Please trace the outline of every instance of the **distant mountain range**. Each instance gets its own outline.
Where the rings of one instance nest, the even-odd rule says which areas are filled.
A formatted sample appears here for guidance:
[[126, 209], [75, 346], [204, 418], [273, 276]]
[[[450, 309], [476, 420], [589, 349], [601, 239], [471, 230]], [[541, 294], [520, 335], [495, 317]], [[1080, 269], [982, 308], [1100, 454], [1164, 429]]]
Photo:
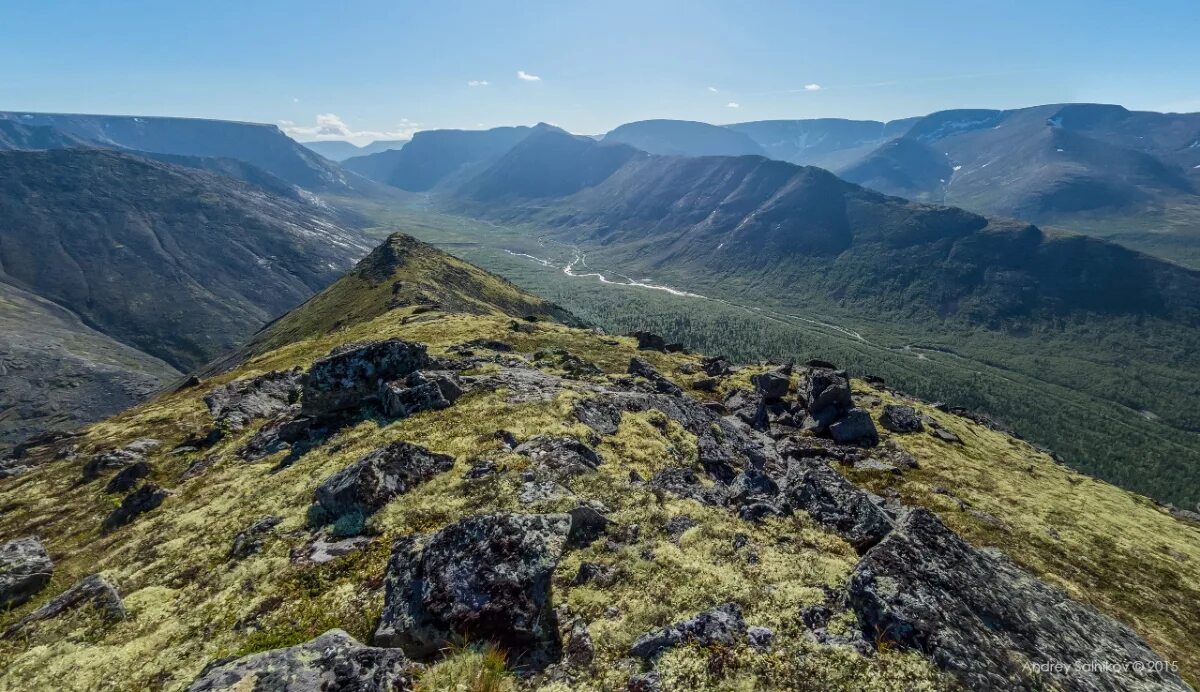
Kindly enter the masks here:
[[[0, 334], [6, 396], [20, 401], [0, 401], [0, 408], [19, 405], [32, 412], [61, 409], [64, 420], [55, 421], [50, 414], [32, 416], [54, 426], [110, 415], [171, 375], [197, 367], [241, 343], [262, 325], [335, 280], [370, 248], [358, 232], [342, 227], [327, 208], [299, 196], [283, 196], [221, 174], [106, 149], [72, 148], [43, 151], [0, 151], [0, 284], [6, 299], [0, 302], [0, 322], [13, 327]], [[0, 426], [0, 444], [38, 427], [27, 421], [13, 427]], [[62, 371], [63, 363], [79, 373], [68, 389], [55, 383], [72, 370]], [[30, 334], [52, 331], [38, 348], [32, 344]]]
[[330, 160], [340, 162], [353, 157], [362, 156], [403, 148], [410, 140], [377, 140], [361, 147], [345, 140], [325, 140], [321, 141], [301, 142], [304, 146]]
[[425, 192], [442, 185], [464, 180], [482, 166], [499, 158], [533, 130], [528, 127], [502, 127], [484, 131], [456, 130], [438, 130], [419, 132], [402, 149], [388, 151], [346, 159], [342, 164], [345, 169], [379, 182], [413, 192]]
[[275, 125], [185, 118], [0, 112], [0, 149], [41, 149], [75, 145], [85, 145], [159, 154], [195, 157], [235, 159], [254, 166], [289, 184], [316, 192], [349, 192], [368, 187], [369, 183], [344, 171], [336, 165], [286, 136]]
[[691, 156], [759, 154], [797, 164], [818, 166], [877, 191], [915, 200], [949, 204], [984, 213], [1055, 225], [1112, 239], [1134, 248], [1200, 268], [1200, 114], [1170, 114], [1131, 111], [1119, 106], [1095, 104], [1058, 104], [1011, 110], [954, 110], [888, 122], [829, 119], [760, 121], [718, 126], [675, 120], [646, 121], [620, 126], [603, 137], [607, 141], [629, 144], [650, 153]]

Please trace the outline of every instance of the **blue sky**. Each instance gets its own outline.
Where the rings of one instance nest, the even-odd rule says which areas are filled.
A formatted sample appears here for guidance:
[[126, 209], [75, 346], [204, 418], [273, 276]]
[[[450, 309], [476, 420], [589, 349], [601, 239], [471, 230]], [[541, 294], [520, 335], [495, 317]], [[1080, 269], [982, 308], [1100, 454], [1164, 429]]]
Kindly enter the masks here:
[[297, 138], [346, 137], [361, 141], [441, 127], [473, 128], [547, 121], [581, 133], [603, 132], [627, 120], [666, 117], [722, 122], [778, 118], [835, 117], [889, 119], [957, 107], [1010, 107], [1067, 101], [1109, 102], [1149, 110], [1200, 111], [1200, 4], [1199, 0], [992, 2], [729, 2], [656, 0], [593, 2], [421, 2], [269, 0], [146, 1], [6, 0], [0, 5], [0, 109], [187, 116], [280, 123]]

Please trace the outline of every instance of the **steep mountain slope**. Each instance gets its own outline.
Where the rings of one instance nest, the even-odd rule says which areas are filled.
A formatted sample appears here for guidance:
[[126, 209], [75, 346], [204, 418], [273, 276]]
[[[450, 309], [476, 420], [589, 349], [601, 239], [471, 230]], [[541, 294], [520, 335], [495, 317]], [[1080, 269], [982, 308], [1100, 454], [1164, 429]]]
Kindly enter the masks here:
[[[619, 688], [656, 683], [664, 689], [952, 689], [963, 687], [1183, 690], [1200, 672], [1194, 646], [1199, 621], [1185, 615], [1199, 596], [1200, 528], [1144, 499], [1061, 467], [1026, 443], [880, 387], [819, 367], [790, 370], [638, 348], [638, 341], [521, 317], [538, 299], [501, 290], [519, 309], [488, 303], [503, 282], [406, 238], [393, 237], [348, 279], [290, 315], [290, 339], [193, 388], [174, 392], [88, 429], [76, 439], [29, 449], [25, 474], [0, 481], [6, 541], [37, 533], [51, 573], [1, 616], [0, 685], [13, 688], [235, 689], [272, 676], [325, 676], [349, 689], [386, 679], [423, 689]], [[877, 438], [850, 447], [796, 427], [794, 417], [848, 404]], [[380, 309], [379, 285], [456, 285], [455, 296], [432, 296], [445, 306], [467, 298], [469, 314], [403, 303]], [[1125, 655], [1149, 666], [1102, 672], [1046, 666], [1059, 660], [1120, 663]], [[360, 316], [327, 330], [330, 302]], [[282, 651], [333, 629], [313, 649]], [[106, 484], [128, 494], [116, 511]], [[915, 598], [895, 599], [889, 579]]]
[[947, 111], [923, 117], [902, 137], [835, 171], [845, 178], [883, 192], [920, 200], [959, 205], [983, 213], [1013, 216], [1036, 222], [1056, 224], [1118, 240], [1131, 246], [1198, 266], [1200, 236], [1192, 230], [1200, 216], [1200, 188], [1197, 184], [1200, 155], [1200, 114], [1168, 114], [1132, 112], [1118, 106], [1068, 103], [1007, 111]]
[[84, 325], [76, 315], [44, 299], [6, 283], [0, 281], [0, 451], [35, 434], [48, 430], [70, 429], [114, 414], [146, 399], [181, 374], [167, 364]]
[[359, 155], [368, 155], [401, 149], [408, 144], [410, 140], [405, 139], [403, 140], [376, 140], [360, 147]]
[[275, 125], [182, 118], [0, 112], [0, 119], [18, 123], [27, 127], [50, 127], [65, 135], [99, 146], [163, 154], [237, 159], [253, 165], [289, 183], [313, 191], [345, 193], [362, 188], [365, 183], [286, 136]]
[[264, 323], [324, 288], [368, 249], [358, 232], [341, 227], [324, 207], [313, 204], [283, 182], [238, 161], [188, 158], [185, 163], [254, 176], [261, 186], [246, 185], [227, 177], [104, 149], [60, 149], [40, 152], [0, 151], [0, 281], [11, 295], [0, 306], [0, 318], [13, 327], [4, 335], [6, 394], [0, 445], [17, 442], [29, 433], [109, 416], [184, 370], [194, 368], [238, 345]]
[[765, 151], [752, 138], [741, 132], [701, 122], [659, 119], [634, 122], [621, 125], [603, 136], [605, 142], [626, 144], [649, 153], [665, 155], [701, 156], [719, 155], [723, 156], [766, 155]]
[[51, 127], [45, 126], [27, 126], [17, 121], [0, 118], [0, 150], [39, 150], [86, 146], [87, 142], [82, 139], [59, 131]]
[[1066, 389], [1088, 413], [1086, 417], [979, 389], [960, 390], [972, 403], [1061, 452], [1070, 463], [1131, 488], [1190, 505], [1199, 498], [1190, 490], [1200, 459], [1196, 392], [1200, 390], [1200, 273], [1086, 236], [1045, 231], [1024, 223], [983, 217], [963, 210], [918, 204], [868, 191], [821, 170], [757, 158], [687, 158], [635, 155], [602, 182], [556, 198], [561, 175], [552, 189], [529, 191], [540, 167], [556, 172], [572, 160], [584, 168], [613, 155], [586, 140], [548, 132], [532, 136], [446, 202], [459, 212], [522, 228], [529, 238], [547, 238], [574, 248], [574, 264], [586, 257], [587, 272], [614, 277], [640, 277], [638, 281], [835, 324], [869, 344], [873, 332], [898, 343], [897, 348], [926, 347], [1037, 383], [1053, 401]]
[[725, 125], [728, 129], [748, 135], [772, 158], [802, 165], [812, 165], [833, 170], [838, 169], [868, 153], [885, 142], [903, 135], [919, 118], [909, 118], [887, 122], [850, 120], [834, 118], [757, 121]]
[[502, 127], [481, 131], [451, 130], [435, 130], [419, 132], [402, 149], [355, 157], [343, 161], [343, 167], [372, 180], [413, 192], [425, 192], [443, 184], [459, 183], [481, 167], [499, 158], [533, 130], [528, 127]]

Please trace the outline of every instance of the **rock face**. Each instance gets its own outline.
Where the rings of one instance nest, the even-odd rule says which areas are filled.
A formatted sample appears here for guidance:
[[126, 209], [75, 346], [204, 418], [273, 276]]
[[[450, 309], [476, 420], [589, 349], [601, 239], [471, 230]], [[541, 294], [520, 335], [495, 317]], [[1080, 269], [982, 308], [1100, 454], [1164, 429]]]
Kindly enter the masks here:
[[597, 452], [589, 446], [572, 437], [564, 436], [538, 436], [518, 445], [514, 451], [530, 458], [534, 463], [533, 470], [535, 474], [544, 476], [557, 480], [561, 480], [571, 476], [595, 470], [603, 461]]
[[65, 611], [88, 604], [94, 605], [106, 621], [115, 621], [125, 619], [126, 613], [122, 600], [114, 587], [98, 573], [84, 578], [48, 603], [37, 609], [9, 627], [0, 638], [6, 638], [12, 636], [31, 623], [56, 617]]
[[119, 506], [110, 513], [103, 522], [104, 531], [109, 531], [129, 523], [138, 516], [157, 508], [171, 493], [153, 483], [146, 483], [139, 488], [125, 497]]
[[922, 431], [924, 427], [920, 416], [916, 410], [909, 406], [888, 404], [883, 407], [883, 411], [880, 417], [880, 424], [887, 430], [898, 433], [912, 433]]
[[420, 669], [398, 650], [365, 646], [340, 629], [333, 629], [304, 644], [251, 655], [226, 663], [206, 668], [189, 688], [190, 692], [214, 692], [220, 690], [269, 690], [273, 692], [307, 692], [311, 690], [325, 690], [341, 692], [372, 692], [413, 690], [415, 686], [414, 673]]
[[[1189, 690], [1177, 675], [1154, 665], [1162, 661], [1133, 630], [1090, 607], [1070, 600], [1061, 590], [1045, 584], [1000, 555], [976, 550], [947, 528], [933, 513], [919, 507], [906, 512], [893, 532], [865, 555], [849, 579], [849, 600], [869, 640], [917, 650], [970, 689], [1158, 690]], [[1103, 670], [1105, 662], [1119, 667]], [[1094, 670], [1078, 664], [1096, 664]], [[1072, 665], [1068, 671], [1055, 664]], [[1133, 661], [1143, 667], [1126, 666]]]
[[869, 447], [878, 445], [879, 439], [877, 431], [869, 413], [862, 408], [852, 408], [839, 419], [829, 425], [828, 430], [833, 440], [839, 444]]
[[653, 658], [668, 649], [686, 643], [695, 643], [705, 647], [717, 645], [732, 647], [746, 638], [747, 631], [740, 607], [733, 603], [726, 603], [687, 620], [682, 621], [665, 628], [645, 634], [638, 638], [630, 649], [630, 654], [638, 658], [647, 659]]
[[535, 515], [503, 514], [473, 517], [459, 521], [419, 542], [414, 536], [397, 540], [387, 568], [385, 606], [374, 640], [377, 645], [399, 647], [415, 658], [428, 657], [453, 641], [494, 641], [516, 658], [533, 663], [555, 657], [559, 646], [549, 603], [551, 575], [565, 547], [571, 523], [568, 515]]
[[395, 418], [403, 418], [425, 410], [438, 410], [450, 407], [463, 393], [462, 388], [453, 374], [444, 372], [418, 372], [411, 373], [403, 382], [388, 382], [381, 385], [379, 393], [380, 405], [385, 415]]
[[357, 407], [376, 398], [382, 383], [401, 380], [417, 370], [428, 367], [430, 362], [424, 345], [393, 339], [337, 350], [314, 363], [302, 377], [301, 409], [305, 414], [320, 415]]
[[756, 375], [751, 378], [763, 400], [768, 402], [778, 400], [786, 397], [790, 389], [791, 366], [784, 366]]
[[37, 538], [31, 536], [10, 541], [0, 545], [0, 610], [16, 607], [24, 603], [46, 586], [50, 579], [53, 566], [52, 562], [44, 547]]
[[792, 510], [804, 510], [819, 523], [834, 531], [861, 553], [880, 541], [892, 528], [891, 521], [866, 493], [853, 485], [827, 464], [816, 460], [794, 460], [789, 463], [786, 475], [784, 497]]
[[633, 357], [630, 361], [628, 369], [629, 374], [646, 379], [653, 387], [655, 391], [673, 396], [682, 396], [683, 391], [680, 387], [657, 371], [648, 361], [638, 357]]
[[850, 387], [848, 379], [843, 372], [816, 368], [809, 370], [802, 384], [801, 391], [801, 398], [807, 409], [808, 415], [805, 421], [805, 427], [819, 434], [825, 431], [831, 423], [853, 407]]
[[236, 380], [216, 388], [204, 397], [204, 401], [214, 419], [234, 430], [239, 430], [253, 419], [272, 417], [284, 411], [299, 399], [301, 373], [299, 368], [287, 371], [273, 371], [257, 377]]
[[315, 502], [333, 518], [353, 512], [360, 512], [365, 515], [376, 512], [395, 497], [404, 493], [435, 475], [449, 470], [454, 465], [454, 458], [447, 455], [434, 453], [422, 447], [399, 440], [368, 454], [327, 479], [315, 492]]

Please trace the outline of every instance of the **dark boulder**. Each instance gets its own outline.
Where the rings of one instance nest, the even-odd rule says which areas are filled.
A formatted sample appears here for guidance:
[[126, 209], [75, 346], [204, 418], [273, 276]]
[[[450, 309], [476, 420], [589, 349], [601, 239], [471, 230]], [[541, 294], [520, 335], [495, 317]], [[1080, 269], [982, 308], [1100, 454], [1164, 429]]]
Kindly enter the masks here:
[[669, 538], [673, 541], [677, 542], [682, 535], [688, 530], [698, 525], [696, 521], [685, 515], [678, 515], [669, 519], [665, 526], [665, 530]]
[[9, 638], [32, 623], [53, 618], [69, 610], [90, 604], [96, 607], [104, 621], [111, 622], [122, 620], [127, 616], [122, 600], [114, 587], [99, 574], [93, 574], [80, 580], [67, 590], [44, 605], [30, 613], [6, 629], [0, 638]]
[[627, 688], [628, 692], [663, 692], [664, 688], [660, 672], [652, 670], [647, 672], [636, 674], [630, 677], [627, 683]]
[[367, 515], [376, 512], [394, 498], [405, 493], [433, 476], [451, 470], [455, 459], [448, 455], [434, 453], [422, 447], [403, 441], [396, 441], [368, 454], [331, 476], [318, 487], [315, 493], [315, 503], [323, 509], [329, 518], [334, 518], [355, 512]]
[[568, 630], [564, 652], [564, 658], [569, 665], [580, 667], [585, 667], [591, 664], [595, 655], [594, 646], [585, 622], [578, 617], [572, 623]]
[[785, 398], [789, 392], [791, 384], [790, 378], [792, 373], [792, 368], [789, 364], [753, 376], [751, 379], [762, 399], [769, 402]]
[[536, 473], [560, 480], [583, 473], [594, 471], [604, 460], [589, 446], [572, 437], [543, 435], [535, 437], [517, 446], [514, 451], [519, 454], [529, 457], [534, 463], [533, 469]]
[[580, 566], [578, 571], [572, 582], [572, 586], [579, 586], [593, 583], [601, 587], [611, 586], [616, 580], [618, 576], [617, 570], [611, 567], [591, 562], [583, 562]]
[[602, 513], [593, 507], [581, 506], [567, 512], [571, 520], [571, 525], [568, 537], [568, 547], [583, 547], [589, 545], [604, 534], [610, 522]]
[[891, 522], [885, 513], [873, 502], [868, 494], [853, 485], [827, 464], [818, 460], [795, 460], [788, 463], [785, 481], [784, 499], [791, 510], [804, 510], [817, 522], [835, 532], [861, 553], [880, 541], [892, 528]]
[[139, 480], [149, 475], [152, 470], [151, 466], [145, 461], [138, 461], [125, 467], [111, 478], [105, 489], [105, 493], [112, 493], [127, 492], [136, 485]]
[[28, 536], [0, 544], [0, 610], [5, 610], [21, 605], [44, 588], [50, 579], [53, 567], [53, 563], [40, 541], [36, 537]]
[[825, 369], [809, 369], [803, 381], [799, 393], [808, 413], [807, 427], [818, 433], [823, 432], [827, 426], [853, 407], [849, 382], [844, 373]]
[[375, 400], [381, 384], [403, 379], [413, 372], [428, 367], [430, 362], [425, 345], [396, 339], [390, 339], [336, 350], [329, 355], [315, 362], [302, 377], [301, 405], [304, 413], [318, 415], [356, 407]]
[[410, 374], [404, 381], [388, 382], [381, 385], [379, 390], [380, 406], [385, 415], [395, 418], [404, 418], [426, 410], [438, 410], [446, 408], [453, 404], [463, 393], [462, 387], [455, 376], [449, 372], [419, 371]]
[[660, 373], [647, 361], [641, 358], [632, 357], [628, 369], [629, 374], [643, 378], [650, 382], [656, 392], [673, 396], [682, 396], [683, 391], [680, 387]]
[[853, 445], [865, 447], [870, 447], [878, 445], [879, 441], [878, 433], [873, 420], [866, 410], [859, 408], [852, 408], [841, 417], [829, 425], [828, 432], [835, 442], [842, 445]]
[[594, 398], [581, 400], [574, 406], [574, 413], [577, 419], [600, 434], [609, 435], [617, 432], [622, 416], [622, 409], [611, 401], [604, 399]]
[[737, 505], [746, 504], [756, 501], [774, 501], [780, 491], [776, 481], [762, 471], [754, 468], [747, 468], [738, 474], [729, 486], [729, 501]]
[[661, 629], [644, 634], [635, 641], [630, 650], [630, 654], [638, 658], [649, 659], [654, 658], [666, 650], [685, 643], [694, 643], [704, 647], [719, 646], [732, 647], [744, 640], [747, 634], [746, 626], [739, 606], [733, 603], [726, 603], [696, 616]]
[[638, 349], [643, 350], [666, 351], [667, 344], [662, 336], [646, 331], [633, 331], [627, 335], [637, 339], [638, 345]]
[[276, 416], [298, 401], [300, 394], [301, 369], [297, 368], [289, 371], [273, 371], [256, 377], [240, 379], [215, 388], [203, 398], [212, 417], [222, 424], [238, 431], [252, 420]]
[[848, 589], [850, 605], [858, 616], [865, 638], [878, 644], [917, 650], [969, 689], [1043, 690], [1186, 690], [1190, 689], [1132, 629], [1086, 605], [1071, 600], [1064, 592], [1037, 579], [998, 553], [977, 550], [960, 538], [927, 509], [914, 508], [903, 515], [895, 530], [862, 558], [852, 574]]
[[160, 441], [150, 438], [140, 438], [118, 449], [100, 452], [93, 456], [83, 467], [82, 476], [84, 482], [91, 482], [107, 471], [123, 468], [145, 460], [146, 453], [160, 445]]
[[733, 368], [730, 362], [724, 356], [716, 356], [703, 358], [700, 364], [704, 373], [710, 377], [724, 377], [732, 374]]
[[705, 505], [718, 506], [724, 505], [727, 500], [727, 490], [722, 484], [705, 485], [698, 474], [690, 468], [674, 467], [662, 470], [650, 479], [649, 485], [651, 489], [657, 492], [669, 493], [683, 498], [692, 499]]
[[157, 508], [172, 493], [153, 483], [145, 483], [135, 491], [129, 494], [122, 500], [121, 504], [110, 513], [103, 522], [103, 529], [108, 532], [131, 522], [138, 516]]
[[493, 641], [518, 659], [535, 665], [557, 657], [559, 644], [550, 601], [551, 577], [565, 547], [572, 520], [568, 515], [535, 515], [503, 514], [466, 518], [421, 540], [411, 536], [397, 540], [387, 567], [385, 605], [374, 640], [377, 645], [399, 647], [416, 659], [431, 656], [454, 642]]
[[257, 521], [242, 531], [235, 535], [228, 555], [234, 559], [243, 559], [259, 552], [262, 548], [266, 538], [283, 519], [277, 516], [269, 515]]
[[747, 633], [749, 646], [754, 650], [760, 652], [764, 652], [770, 650], [774, 640], [774, 631], [770, 628], [758, 626], [753, 626], [748, 628]]
[[924, 429], [920, 414], [911, 406], [889, 404], [884, 406], [879, 421], [884, 428], [894, 433], [910, 433], [919, 432]]
[[302, 692], [321, 690], [344, 692], [381, 692], [387, 690], [403, 691], [415, 689], [415, 674], [421, 667], [409, 661], [400, 650], [365, 646], [340, 629], [333, 629], [310, 641], [296, 646], [249, 655], [229, 662], [207, 666], [189, 688], [189, 692], [213, 692], [225, 690], [259, 690], [277, 692]]

